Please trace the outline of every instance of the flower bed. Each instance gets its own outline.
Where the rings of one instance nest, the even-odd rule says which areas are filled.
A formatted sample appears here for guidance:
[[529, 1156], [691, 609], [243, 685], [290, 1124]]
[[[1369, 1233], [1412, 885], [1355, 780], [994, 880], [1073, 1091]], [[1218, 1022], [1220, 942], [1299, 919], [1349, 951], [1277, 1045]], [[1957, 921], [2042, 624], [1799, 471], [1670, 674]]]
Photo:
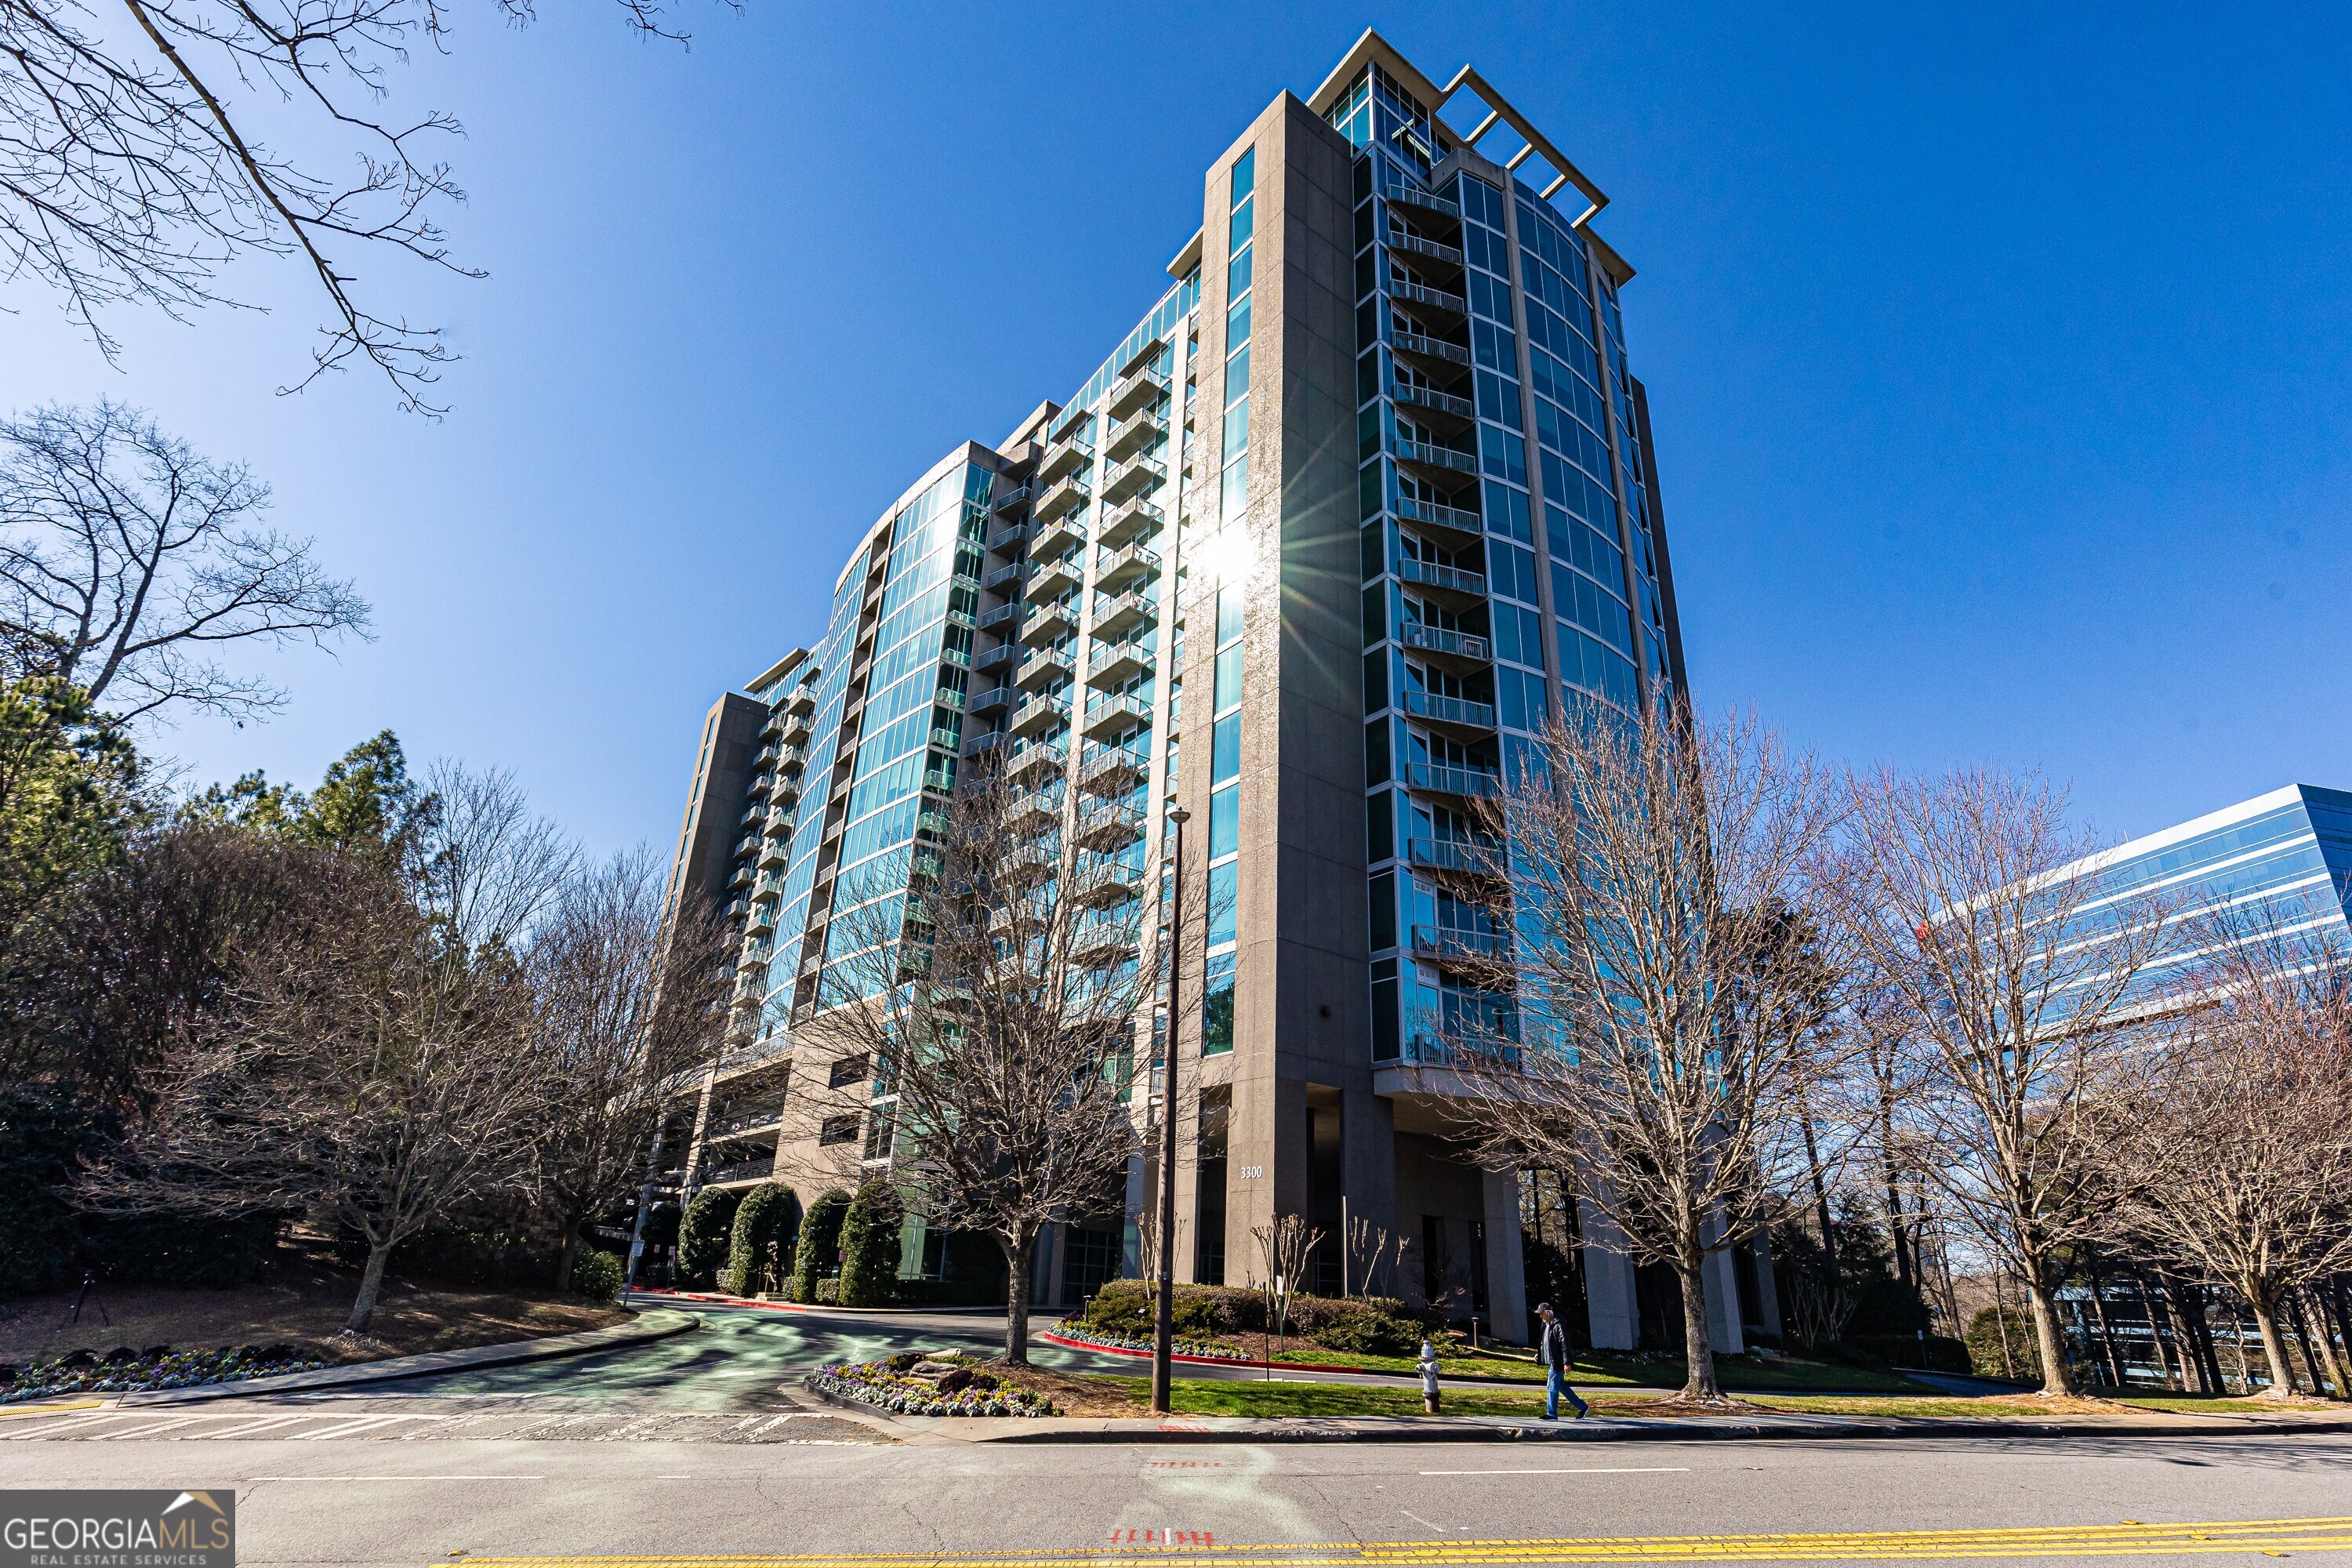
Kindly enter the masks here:
[[1004, 1416], [1040, 1417], [1056, 1414], [1051, 1401], [990, 1373], [960, 1366], [937, 1378], [919, 1376], [911, 1370], [924, 1359], [912, 1352], [880, 1361], [823, 1368], [806, 1379], [811, 1387], [889, 1413], [937, 1416]]
[[244, 1346], [210, 1352], [180, 1352], [165, 1346], [137, 1352], [124, 1346], [101, 1358], [88, 1352], [24, 1367], [0, 1366], [0, 1403], [13, 1403], [74, 1394], [138, 1392], [216, 1384], [323, 1367], [326, 1362], [305, 1359], [293, 1346], [278, 1345], [266, 1348]]
[[[1108, 1331], [1074, 1319], [1056, 1325], [1053, 1332], [1059, 1339], [1113, 1349], [1149, 1352], [1155, 1349], [1152, 1338]], [[1227, 1342], [1178, 1338], [1173, 1341], [1172, 1353], [1211, 1359], [1243, 1361], [1252, 1359], [1244, 1349]]]

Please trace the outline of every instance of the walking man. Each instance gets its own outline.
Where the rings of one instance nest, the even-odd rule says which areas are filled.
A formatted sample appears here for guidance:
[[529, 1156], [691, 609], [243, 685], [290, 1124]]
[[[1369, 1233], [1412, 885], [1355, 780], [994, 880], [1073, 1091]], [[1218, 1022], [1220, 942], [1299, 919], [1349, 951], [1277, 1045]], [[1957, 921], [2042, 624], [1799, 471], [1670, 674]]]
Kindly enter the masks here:
[[1564, 1327], [1558, 1320], [1549, 1303], [1538, 1305], [1537, 1310], [1542, 1325], [1538, 1357], [1546, 1371], [1546, 1420], [1557, 1420], [1559, 1399], [1563, 1393], [1574, 1407], [1575, 1418], [1583, 1419], [1591, 1414], [1591, 1407], [1565, 1380], [1570, 1361], [1570, 1349]]

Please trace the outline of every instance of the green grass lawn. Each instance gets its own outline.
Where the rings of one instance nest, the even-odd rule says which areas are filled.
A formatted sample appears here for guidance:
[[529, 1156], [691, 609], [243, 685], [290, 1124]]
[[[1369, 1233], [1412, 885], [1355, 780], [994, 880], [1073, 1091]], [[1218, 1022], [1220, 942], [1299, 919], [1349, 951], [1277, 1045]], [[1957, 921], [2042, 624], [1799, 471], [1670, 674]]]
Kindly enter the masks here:
[[[1316, 1383], [1175, 1379], [1171, 1390], [1174, 1410], [1186, 1414], [1252, 1416], [1423, 1415], [1421, 1394], [1413, 1389]], [[1541, 1414], [1541, 1394], [1472, 1386], [1449, 1389], [1444, 1398], [1444, 1414], [1524, 1416]], [[1119, 1384], [1139, 1405], [1149, 1403], [1149, 1381], [1139, 1378], [1103, 1377], [1090, 1381]]]
[[[1767, 1362], [1745, 1357], [1718, 1360], [1718, 1377], [1726, 1390], [1746, 1392], [1825, 1390], [1916, 1393], [1923, 1386], [1894, 1373], [1792, 1358]], [[1686, 1372], [1680, 1362], [1652, 1362], [1588, 1351], [1577, 1356], [1569, 1381], [1579, 1385], [1664, 1388], [1680, 1387]], [[1378, 1356], [1328, 1351], [1302, 1341], [1277, 1352], [1276, 1362], [1411, 1376], [1417, 1375], [1417, 1363], [1412, 1358]], [[1536, 1363], [1502, 1354], [1440, 1357], [1441, 1376], [1451, 1379], [1475, 1378], [1542, 1384], [1544, 1370]]]

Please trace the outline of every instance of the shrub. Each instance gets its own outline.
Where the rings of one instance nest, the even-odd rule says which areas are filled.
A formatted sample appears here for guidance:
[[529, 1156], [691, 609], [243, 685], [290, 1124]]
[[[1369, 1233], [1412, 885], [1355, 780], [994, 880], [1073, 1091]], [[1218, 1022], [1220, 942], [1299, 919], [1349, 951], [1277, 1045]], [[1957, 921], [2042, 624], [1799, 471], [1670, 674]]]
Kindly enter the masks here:
[[691, 1288], [711, 1289], [717, 1282], [717, 1273], [728, 1261], [733, 1222], [742, 1196], [739, 1189], [707, 1187], [697, 1193], [688, 1205], [680, 1224], [677, 1267], [680, 1284]]
[[814, 1301], [818, 1304], [830, 1305], [837, 1304], [839, 1281], [837, 1278], [821, 1279], [815, 1282], [813, 1293]]
[[842, 1264], [838, 1296], [840, 1305], [857, 1307], [881, 1306], [890, 1302], [901, 1260], [904, 1204], [896, 1187], [887, 1180], [876, 1179], [863, 1184], [845, 1213], [840, 1239]]
[[[1985, 1307], [1974, 1315], [1966, 1331], [1965, 1345], [1976, 1376], [2040, 1383], [2042, 1375], [2037, 1337], [2030, 1311], [2024, 1309]], [[2008, 1356], [2003, 1355], [2002, 1342], [2007, 1338]]]
[[583, 1251], [574, 1259], [570, 1287], [574, 1293], [593, 1301], [607, 1304], [616, 1299], [624, 1284], [625, 1266], [621, 1258], [608, 1251], [591, 1249]]
[[1417, 1321], [1365, 1306], [1354, 1312], [1338, 1315], [1308, 1335], [1314, 1342], [1328, 1349], [1351, 1353], [1407, 1358], [1416, 1352], [1424, 1331]]
[[799, 1227], [798, 1198], [789, 1189], [771, 1182], [748, 1190], [732, 1221], [725, 1289], [729, 1293], [745, 1297], [775, 1287], [783, 1272], [786, 1252]]
[[793, 1300], [805, 1302], [830, 1300], [817, 1295], [818, 1283], [837, 1264], [842, 1229], [852, 1199], [845, 1189], [832, 1188], [820, 1194], [809, 1207], [799, 1228], [793, 1275], [785, 1294]]

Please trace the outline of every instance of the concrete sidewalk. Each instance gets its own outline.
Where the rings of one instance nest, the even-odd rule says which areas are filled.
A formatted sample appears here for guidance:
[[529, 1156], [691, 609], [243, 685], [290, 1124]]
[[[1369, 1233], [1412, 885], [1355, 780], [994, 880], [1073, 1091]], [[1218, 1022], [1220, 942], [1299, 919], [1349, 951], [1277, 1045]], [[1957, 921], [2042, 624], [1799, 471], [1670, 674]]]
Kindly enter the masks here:
[[124, 1407], [179, 1405], [234, 1397], [308, 1391], [623, 1349], [660, 1341], [698, 1328], [701, 1321], [693, 1314], [663, 1309], [646, 1312], [632, 1321], [582, 1332], [328, 1367], [309, 1371], [184, 1388], [134, 1392], [121, 1395], [116, 1403]]
[[927, 1417], [891, 1414], [810, 1386], [805, 1392], [911, 1444], [1198, 1444], [1568, 1442], [1581, 1443], [1727, 1440], [2175, 1437], [2352, 1434], [2352, 1415], [2185, 1416], [2166, 1415], [2047, 1420], [1829, 1415], [1778, 1412], [1686, 1417], [1594, 1416], [1581, 1421], [1475, 1416], [1250, 1417], [1177, 1415], [1165, 1417]]

